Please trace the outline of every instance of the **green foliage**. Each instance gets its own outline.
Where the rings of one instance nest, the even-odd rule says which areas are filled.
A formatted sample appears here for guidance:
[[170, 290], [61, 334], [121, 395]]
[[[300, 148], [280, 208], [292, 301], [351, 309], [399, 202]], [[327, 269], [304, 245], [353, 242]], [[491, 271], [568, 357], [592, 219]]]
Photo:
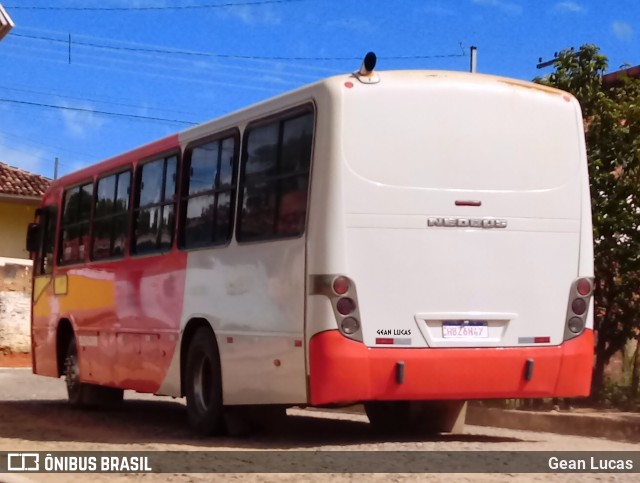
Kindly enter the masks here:
[[554, 64], [555, 72], [534, 81], [571, 92], [579, 101], [583, 109], [589, 168], [594, 231], [594, 245], [596, 284], [595, 299], [595, 318], [598, 340], [596, 351], [596, 369], [594, 375], [594, 389], [597, 393], [604, 383], [603, 370], [613, 354], [622, 349], [626, 343], [640, 329], [640, 98], [640, 79], [626, 79], [615, 87], [607, 88], [602, 86], [602, 77], [608, 61], [595, 45], [584, 45], [578, 51], [566, 50], [560, 52]]

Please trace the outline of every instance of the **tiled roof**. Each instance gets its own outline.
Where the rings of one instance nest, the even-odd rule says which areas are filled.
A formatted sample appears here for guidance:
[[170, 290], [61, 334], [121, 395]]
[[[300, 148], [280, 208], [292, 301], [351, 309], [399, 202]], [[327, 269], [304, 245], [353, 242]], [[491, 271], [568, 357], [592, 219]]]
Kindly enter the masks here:
[[620, 83], [623, 77], [636, 78], [640, 78], [640, 65], [638, 66], [632, 67], [620, 70], [603, 76], [602, 80], [603, 86], [610, 87]]
[[41, 197], [48, 187], [51, 181], [47, 178], [34, 174], [28, 172], [0, 162], [0, 194], [30, 197]]

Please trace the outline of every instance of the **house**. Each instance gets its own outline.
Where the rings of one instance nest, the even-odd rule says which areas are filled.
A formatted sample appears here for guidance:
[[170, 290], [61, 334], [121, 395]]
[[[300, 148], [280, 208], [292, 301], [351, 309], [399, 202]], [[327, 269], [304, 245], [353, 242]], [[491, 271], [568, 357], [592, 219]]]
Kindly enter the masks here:
[[40, 203], [40, 199], [50, 182], [47, 178], [27, 172], [0, 162], [0, 353], [9, 352], [28, 352], [30, 348], [30, 325], [31, 261], [25, 247], [27, 225], [34, 220], [35, 212]]
[[51, 181], [42, 176], [27, 172], [0, 162], [0, 258], [19, 259], [29, 259], [29, 255], [25, 248], [25, 239], [28, 224], [34, 221], [35, 209], [39, 206], [41, 198]]

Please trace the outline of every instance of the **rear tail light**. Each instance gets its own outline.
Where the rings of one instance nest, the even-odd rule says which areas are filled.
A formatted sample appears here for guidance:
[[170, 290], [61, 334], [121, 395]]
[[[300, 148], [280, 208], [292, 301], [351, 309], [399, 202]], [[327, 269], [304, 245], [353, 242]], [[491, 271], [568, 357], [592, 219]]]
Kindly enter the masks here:
[[358, 303], [357, 288], [353, 280], [347, 276], [339, 273], [335, 274], [321, 274], [309, 276], [309, 295], [324, 295], [329, 301], [335, 322], [335, 326], [343, 336], [359, 342], [363, 342], [363, 337]]
[[585, 278], [580, 278], [582, 279], [579, 279], [576, 285], [576, 289], [579, 295], [584, 297], [590, 295], [592, 290], [592, 285], [590, 280]]
[[572, 306], [571, 307], [573, 312], [577, 315], [583, 315], [586, 311], [587, 306], [587, 302], [582, 298], [577, 298], [572, 302]]
[[569, 320], [568, 324], [568, 328], [572, 333], [577, 334], [581, 332], [584, 329], [585, 321], [578, 317], [574, 317]]
[[336, 304], [336, 308], [339, 313], [344, 316], [351, 314], [356, 308], [355, 302], [349, 298], [340, 298]]
[[328, 280], [329, 284], [325, 293], [330, 299], [333, 307], [338, 329], [345, 336], [355, 340], [362, 341], [362, 337], [359, 312], [358, 308], [356, 288], [353, 280], [343, 275], [334, 275]]
[[358, 331], [360, 327], [358, 320], [352, 317], [348, 317], [343, 319], [341, 323], [341, 328], [342, 332], [348, 335], [352, 335]]
[[574, 281], [570, 290], [570, 295], [566, 318], [564, 340], [568, 340], [581, 334], [585, 330], [589, 306], [594, 286], [592, 278], [581, 278]]
[[347, 293], [350, 285], [349, 280], [343, 276], [339, 276], [334, 279], [332, 286], [334, 293], [338, 295], [343, 295]]

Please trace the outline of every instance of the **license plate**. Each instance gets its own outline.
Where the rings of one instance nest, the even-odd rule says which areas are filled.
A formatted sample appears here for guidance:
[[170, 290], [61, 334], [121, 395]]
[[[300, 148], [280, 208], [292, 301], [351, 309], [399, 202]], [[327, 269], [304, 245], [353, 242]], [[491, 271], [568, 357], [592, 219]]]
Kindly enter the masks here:
[[488, 337], [488, 326], [486, 321], [444, 321], [442, 327], [443, 338], [484, 338]]

